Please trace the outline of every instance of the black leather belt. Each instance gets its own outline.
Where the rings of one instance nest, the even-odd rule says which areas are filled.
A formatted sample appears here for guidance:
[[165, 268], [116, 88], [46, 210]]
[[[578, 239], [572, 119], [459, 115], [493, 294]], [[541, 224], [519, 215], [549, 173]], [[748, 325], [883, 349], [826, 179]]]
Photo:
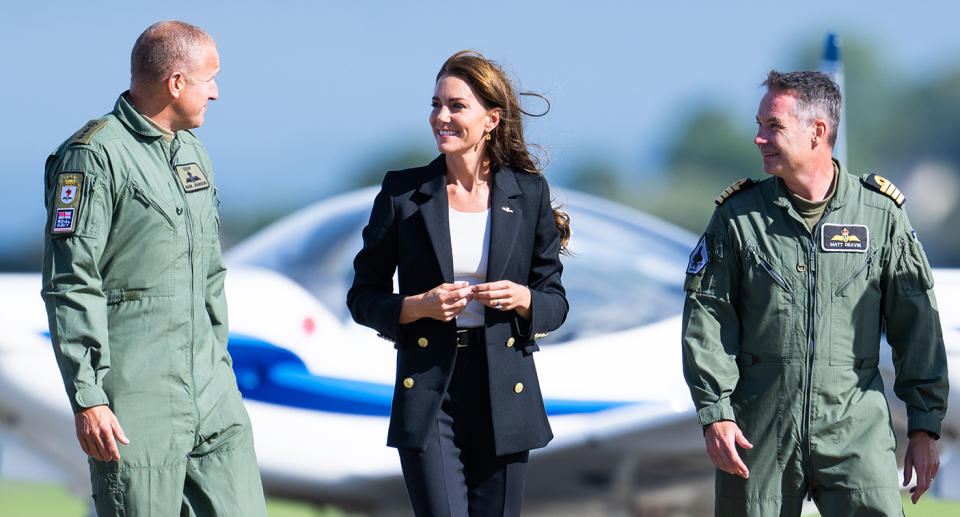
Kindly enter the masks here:
[[484, 334], [484, 327], [477, 327], [475, 328], [457, 328], [457, 348], [466, 348], [472, 346], [478, 346], [485, 343]]

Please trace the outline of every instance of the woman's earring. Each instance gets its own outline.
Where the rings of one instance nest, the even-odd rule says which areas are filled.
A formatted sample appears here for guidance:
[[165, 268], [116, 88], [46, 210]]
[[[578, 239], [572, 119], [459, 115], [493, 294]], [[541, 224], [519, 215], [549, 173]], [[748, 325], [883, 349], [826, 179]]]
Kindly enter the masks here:
[[488, 131], [485, 135], [485, 140], [487, 140], [487, 141], [491, 140], [491, 135]]

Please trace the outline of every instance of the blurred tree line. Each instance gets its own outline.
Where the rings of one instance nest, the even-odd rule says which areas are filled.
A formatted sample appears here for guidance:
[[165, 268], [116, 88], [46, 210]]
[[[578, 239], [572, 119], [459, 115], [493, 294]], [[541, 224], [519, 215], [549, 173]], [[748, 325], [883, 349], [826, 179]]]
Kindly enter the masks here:
[[[960, 216], [960, 87], [960, 65], [954, 65], [921, 82], [914, 82], [895, 73], [888, 63], [883, 63], [869, 46], [854, 41], [846, 43], [843, 50], [845, 69], [845, 118], [847, 126], [847, 166], [853, 174], [877, 173], [893, 181], [908, 196], [905, 206], [934, 266], [960, 267], [960, 234], [952, 225]], [[583, 168], [573, 175], [568, 186], [632, 205], [698, 233], [702, 231], [714, 209], [713, 199], [732, 182], [742, 177], [765, 178], [758, 150], [753, 143], [755, 132], [754, 112], [730, 113], [724, 107], [707, 105], [692, 111], [679, 128], [665, 150], [666, 164], [663, 177], [651, 187], [651, 182], [623, 176], [601, 165]], [[796, 69], [817, 70], [819, 65], [820, 48], [812, 46], [798, 54]], [[758, 102], [763, 90], [758, 88]]]

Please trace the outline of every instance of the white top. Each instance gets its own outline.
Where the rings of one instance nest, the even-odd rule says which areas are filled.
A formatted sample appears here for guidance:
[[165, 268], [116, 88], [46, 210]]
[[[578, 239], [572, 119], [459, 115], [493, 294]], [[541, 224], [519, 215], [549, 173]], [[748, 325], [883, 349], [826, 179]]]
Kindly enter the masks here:
[[[486, 282], [490, 234], [490, 210], [479, 212], [460, 212], [450, 207], [449, 212], [449, 222], [454, 278], [455, 282], [467, 282], [470, 286]], [[482, 327], [484, 323], [484, 305], [476, 301], [470, 301], [462, 313], [456, 317], [457, 327], [463, 328]]]

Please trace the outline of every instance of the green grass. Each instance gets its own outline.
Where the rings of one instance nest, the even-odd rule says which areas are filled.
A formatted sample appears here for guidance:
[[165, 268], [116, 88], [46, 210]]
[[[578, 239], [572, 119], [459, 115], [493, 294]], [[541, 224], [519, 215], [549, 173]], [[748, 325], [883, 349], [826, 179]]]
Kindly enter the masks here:
[[[57, 485], [9, 481], [0, 481], [0, 514], [4, 517], [86, 517], [86, 499], [77, 497]], [[267, 502], [268, 516], [273, 517], [361, 517], [355, 514], [348, 514], [329, 506], [320, 508], [309, 504], [280, 499], [269, 498]], [[916, 506], [911, 503], [908, 494], [902, 498], [906, 517], [953, 517], [960, 516], [960, 503], [936, 500], [925, 495]]]
[[0, 483], [0, 508], [4, 517], [82, 517], [86, 515], [85, 502], [71, 494], [58, 485], [51, 485], [9, 481], [5, 480]]
[[[73, 495], [57, 485], [2, 480], [0, 484], [0, 514], [4, 517], [87, 517], [87, 500]], [[347, 514], [329, 506], [321, 508], [308, 504], [280, 499], [269, 498], [267, 502], [268, 516], [273, 517], [360, 517], [352, 514]]]
[[906, 517], [953, 517], [960, 516], [960, 503], [943, 501], [931, 498], [928, 493], [922, 497], [916, 505], [911, 502], [909, 494], [903, 496], [903, 506]]
[[333, 507], [327, 506], [320, 508], [308, 504], [280, 499], [268, 498], [267, 503], [267, 512], [270, 517], [363, 517], [357, 514], [347, 514]]

